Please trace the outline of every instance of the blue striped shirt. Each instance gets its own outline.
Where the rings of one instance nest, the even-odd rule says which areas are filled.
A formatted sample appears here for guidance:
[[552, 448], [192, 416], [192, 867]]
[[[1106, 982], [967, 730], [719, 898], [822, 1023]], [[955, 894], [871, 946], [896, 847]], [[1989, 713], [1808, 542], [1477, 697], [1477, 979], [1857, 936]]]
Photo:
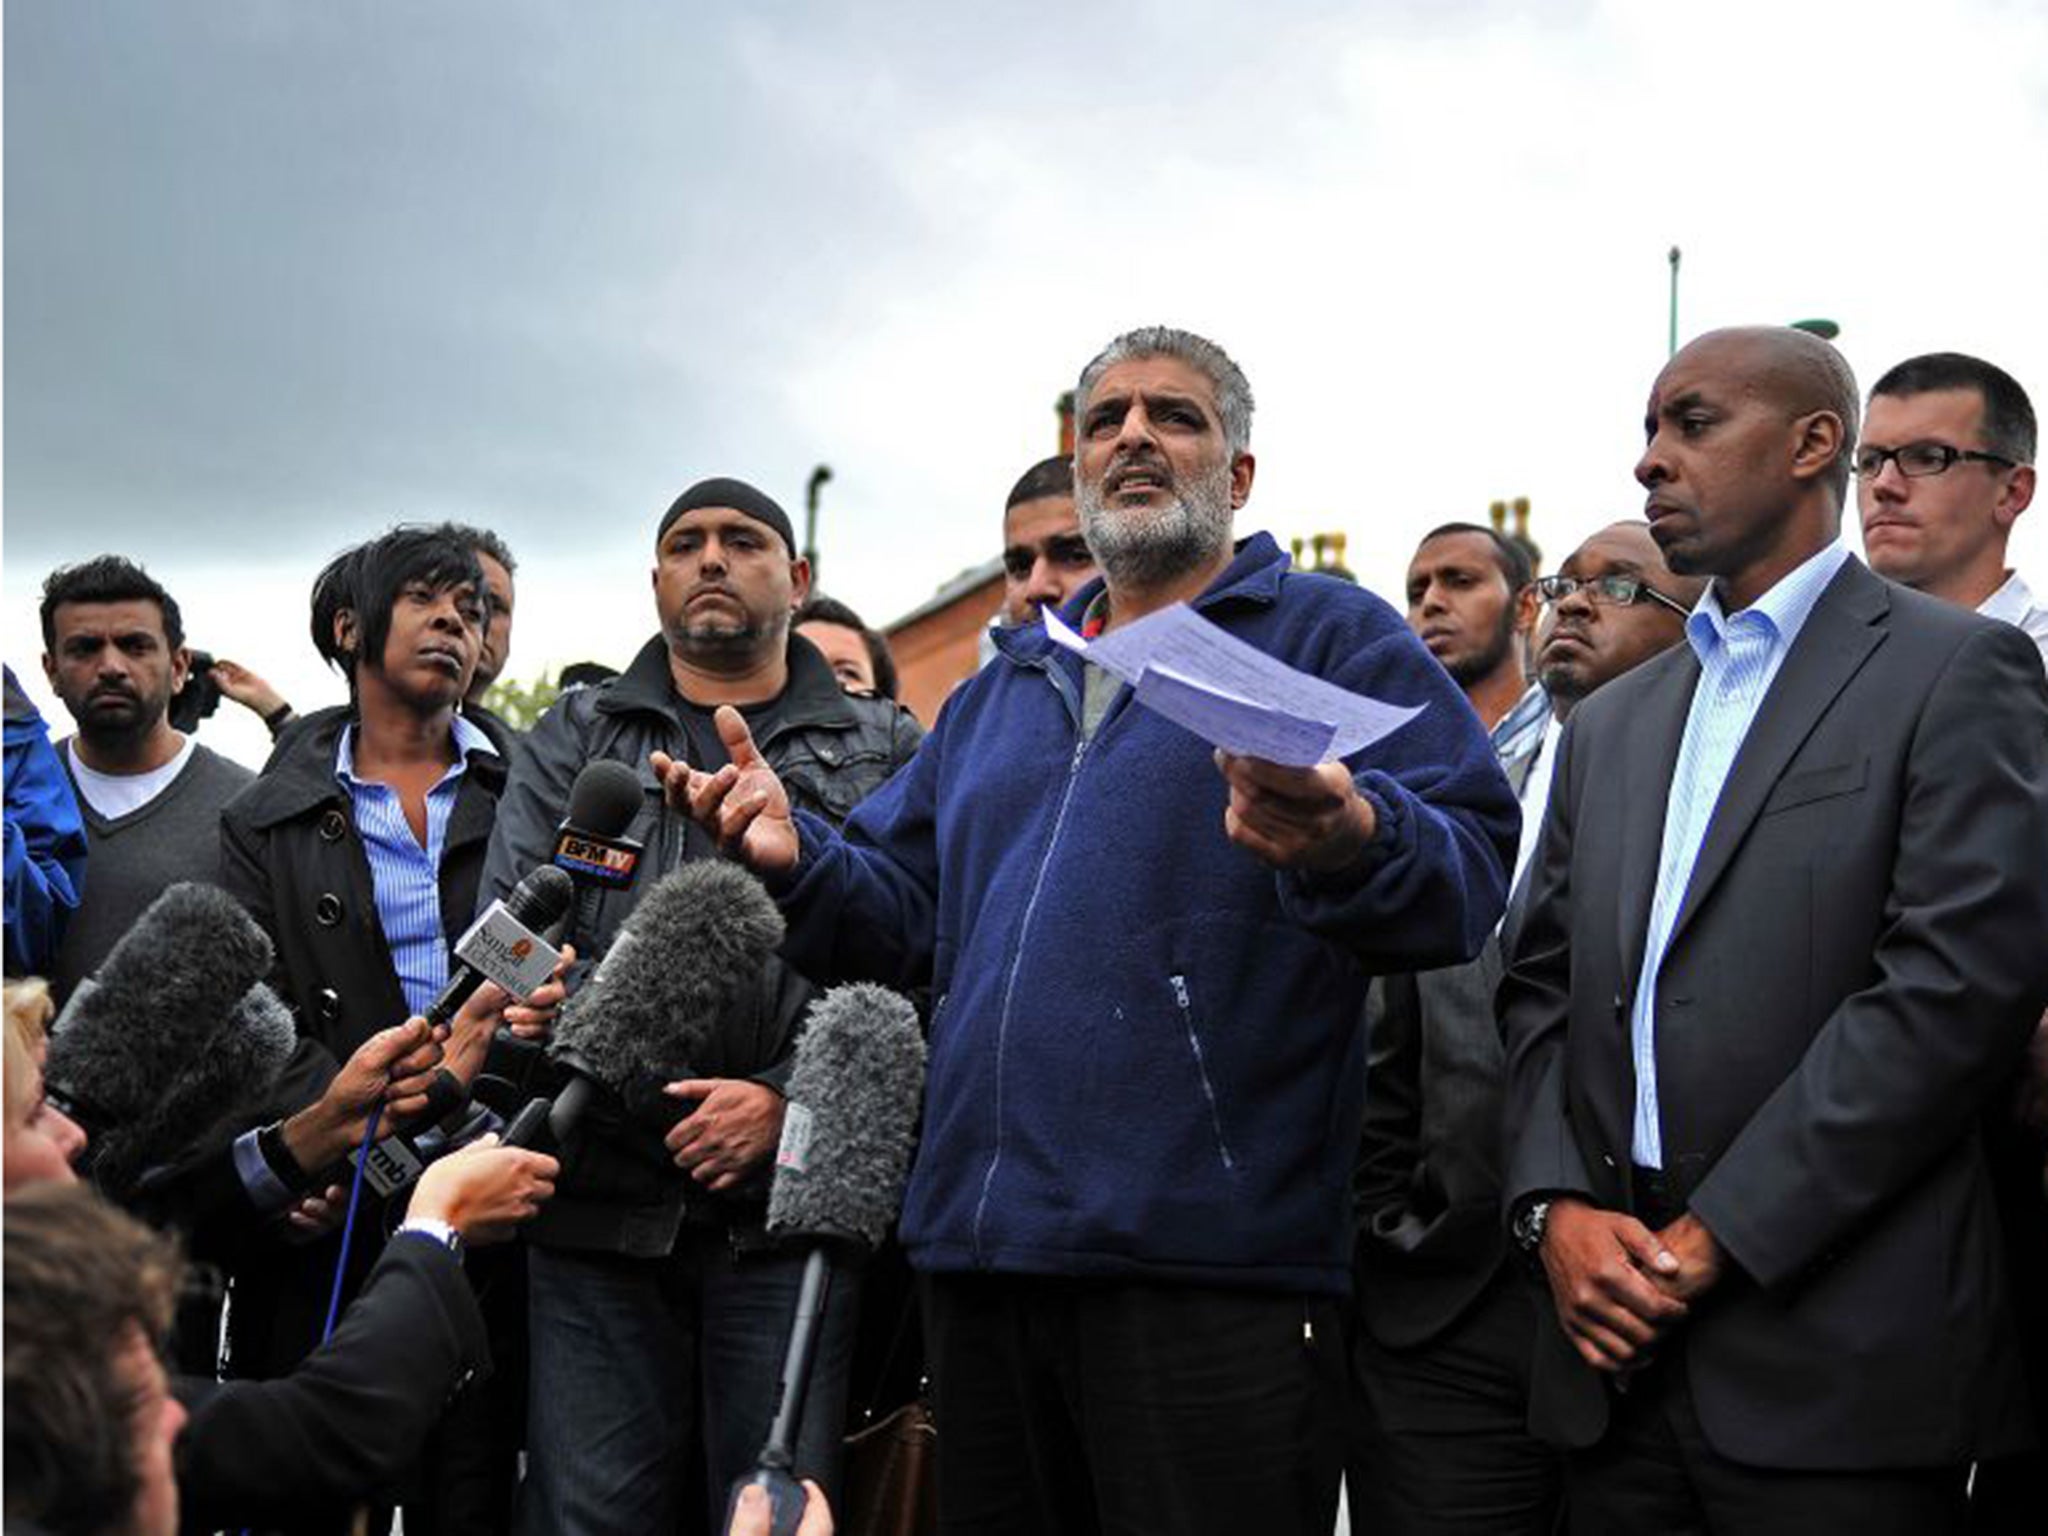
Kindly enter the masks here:
[[1550, 700], [1540, 684], [1532, 682], [1510, 710], [1493, 727], [1489, 737], [1497, 758], [1505, 766], [1533, 757], [1539, 749], [1552, 716]]
[[459, 715], [453, 721], [456, 759], [426, 795], [427, 839], [423, 849], [408, 825], [397, 790], [382, 782], [359, 779], [353, 769], [353, 723], [343, 728], [337, 748], [335, 775], [351, 799], [355, 825], [367, 856], [378, 916], [408, 1008], [415, 1014], [423, 1013], [446, 984], [449, 974], [449, 941], [441, 923], [439, 873], [448, 825], [469, 755], [476, 752], [495, 753], [482, 729]]
[[1632, 1157], [1642, 1167], [1663, 1168], [1655, 1046], [1655, 995], [1661, 962], [1723, 785], [1769, 688], [1821, 594], [1850, 556], [1838, 540], [1793, 570], [1747, 608], [1728, 616], [1721, 609], [1718, 582], [1709, 588], [1687, 620], [1686, 633], [1702, 670], [1690, 707], [1667, 800], [1656, 887], [1648, 923], [1643, 963], [1631, 1011], [1631, 1038], [1636, 1080]]

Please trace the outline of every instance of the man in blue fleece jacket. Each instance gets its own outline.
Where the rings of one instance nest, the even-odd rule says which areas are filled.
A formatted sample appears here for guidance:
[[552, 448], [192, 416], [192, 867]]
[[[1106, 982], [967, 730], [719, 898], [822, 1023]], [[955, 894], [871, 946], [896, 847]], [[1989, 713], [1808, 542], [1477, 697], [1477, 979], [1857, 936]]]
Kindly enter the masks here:
[[790, 805], [732, 710], [719, 720], [733, 763], [711, 775], [656, 757], [671, 794], [776, 888], [792, 926], [785, 954], [812, 977], [931, 985], [935, 999], [923, 1139], [902, 1215], [902, 1240], [923, 1276], [940, 1437], [940, 1517], [947, 1532], [1327, 1532], [1335, 1512], [1343, 1367], [1339, 1302], [1348, 1287], [1348, 1183], [1363, 1094], [1359, 1012], [1368, 975], [1456, 963], [1474, 955], [1500, 915], [1518, 827], [1516, 805], [1472, 709], [1388, 604], [1335, 578], [1296, 573], [1267, 534], [1232, 543], [1232, 519], [1253, 485], [1248, 384], [1220, 347], [1188, 333], [1156, 327], [1118, 337], [1080, 376], [1076, 489], [1084, 532], [1104, 574], [1068, 602], [1068, 621], [1098, 634], [1182, 600], [1234, 635], [1306, 672], [1423, 713], [1392, 737], [1352, 759], [1303, 770], [1217, 753], [1031, 626], [997, 634], [998, 658], [956, 692], [916, 756], [838, 831]]

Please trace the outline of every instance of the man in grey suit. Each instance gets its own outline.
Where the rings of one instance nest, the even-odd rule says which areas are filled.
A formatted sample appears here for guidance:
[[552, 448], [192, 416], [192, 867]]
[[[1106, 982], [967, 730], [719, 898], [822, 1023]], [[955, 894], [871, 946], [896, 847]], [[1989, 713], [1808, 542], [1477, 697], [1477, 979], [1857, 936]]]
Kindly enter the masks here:
[[1639, 464], [1654, 534], [1673, 570], [1713, 577], [1680, 647], [1618, 680], [1576, 712], [1564, 739], [1501, 1003], [1507, 1037], [1508, 1208], [1515, 1239], [1541, 1260], [1559, 1326], [1539, 1332], [1531, 1427], [1568, 1449], [1568, 1493], [1575, 1530], [1935, 1532], [1959, 1527], [1967, 1463], [2025, 1443], [2026, 1425], [1979, 1121], [2009, 1081], [2048, 990], [2048, 683], [2025, 635], [1872, 576], [1838, 541], [1859, 403], [1853, 377], [1834, 349], [1798, 330], [1710, 332], [1674, 356], [1652, 388]]
[[[1490, 937], [1480, 955], [1465, 965], [1377, 978], [1367, 996], [1368, 1060], [1365, 1119], [1354, 1191], [1358, 1220], [1352, 1329], [1353, 1398], [1347, 1442], [1347, 1488], [1354, 1522], [1373, 1533], [1545, 1533], [1553, 1529], [1561, 1480], [1559, 1455], [1527, 1431], [1528, 1374], [1537, 1299], [1521, 1264], [1510, 1261], [1500, 1220], [1502, 1044], [1493, 1003], [1502, 968], [1500, 939]], [[1575, 550], [1557, 574], [1534, 583], [1544, 602], [1536, 640], [1536, 668], [1548, 705], [1548, 728], [1513, 755], [1496, 742], [1504, 770], [1521, 798], [1525, 831], [1540, 822], [1561, 724], [1578, 702], [1621, 673], [1677, 643], [1703, 582], [1672, 575], [1643, 521], [1606, 527]], [[1524, 835], [1522, 865], [1534, 840]]]

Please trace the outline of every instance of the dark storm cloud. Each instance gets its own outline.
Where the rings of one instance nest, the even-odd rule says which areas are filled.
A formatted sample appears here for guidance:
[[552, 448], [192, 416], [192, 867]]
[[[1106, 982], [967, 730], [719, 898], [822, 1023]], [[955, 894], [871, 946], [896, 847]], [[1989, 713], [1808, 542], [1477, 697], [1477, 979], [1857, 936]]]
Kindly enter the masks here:
[[48, 4], [9, 7], [6, 61], [8, 535], [28, 560], [66, 552], [88, 520], [109, 544], [172, 527], [264, 553], [328, 544], [389, 516], [498, 510], [507, 526], [538, 533], [646, 504], [713, 453], [747, 457], [772, 413], [775, 357], [812, 302], [803, 267], [878, 215], [875, 195], [818, 160], [828, 147], [779, 135], [759, 81], [733, 65], [738, 40], [710, 8]]

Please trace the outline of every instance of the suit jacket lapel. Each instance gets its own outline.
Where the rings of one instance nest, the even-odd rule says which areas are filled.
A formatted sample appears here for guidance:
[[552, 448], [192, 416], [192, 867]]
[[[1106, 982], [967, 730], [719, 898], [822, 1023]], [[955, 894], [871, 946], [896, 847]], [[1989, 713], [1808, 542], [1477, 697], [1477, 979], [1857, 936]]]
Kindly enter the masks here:
[[1881, 641], [1890, 604], [1883, 582], [1852, 558], [1823, 592], [1782, 664], [1742, 744], [1718, 798], [1666, 949], [1676, 944], [1693, 915], [1730, 862], [1785, 769], [1832, 702]]
[[1649, 916], [1654, 896], [1670, 788], [1690, 706], [1700, 675], [1699, 662], [1689, 642], [1681, 640], [1668, 657], [1645, 665], [1667, 667], [1668, 675], [1658, 680], [1627, 727], [1618, 804], [1621, 821], [1621, 849], [1618, 887], [1619, 947], [1624, 963], [1621, 973], [1631, 987], [1641, 970]]

